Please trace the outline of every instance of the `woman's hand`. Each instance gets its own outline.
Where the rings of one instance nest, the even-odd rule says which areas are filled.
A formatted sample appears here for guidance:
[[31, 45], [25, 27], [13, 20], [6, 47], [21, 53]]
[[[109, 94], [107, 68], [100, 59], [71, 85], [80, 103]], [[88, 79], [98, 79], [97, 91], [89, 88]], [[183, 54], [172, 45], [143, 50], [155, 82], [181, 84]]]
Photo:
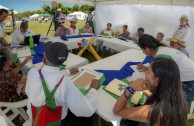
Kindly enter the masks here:
[[151, 88], [149, 81], [145, 80], [141, 78], [138, 78], [138, 79], [130, 83], [130, 87], [132, 87], [135, 91], [139, 91], [148, 90]]

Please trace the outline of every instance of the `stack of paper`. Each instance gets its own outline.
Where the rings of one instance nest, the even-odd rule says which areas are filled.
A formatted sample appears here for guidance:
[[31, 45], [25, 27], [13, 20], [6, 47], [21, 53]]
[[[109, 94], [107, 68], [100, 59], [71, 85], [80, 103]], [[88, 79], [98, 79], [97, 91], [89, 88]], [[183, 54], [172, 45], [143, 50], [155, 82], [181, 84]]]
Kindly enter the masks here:
[[19, 58], [24, 57], [31, 56], [31, 51], [29, 47], [23, 46], [25, 47], [19, 48], [17, 48], [16, 53], [18, 54], [17, 57]]

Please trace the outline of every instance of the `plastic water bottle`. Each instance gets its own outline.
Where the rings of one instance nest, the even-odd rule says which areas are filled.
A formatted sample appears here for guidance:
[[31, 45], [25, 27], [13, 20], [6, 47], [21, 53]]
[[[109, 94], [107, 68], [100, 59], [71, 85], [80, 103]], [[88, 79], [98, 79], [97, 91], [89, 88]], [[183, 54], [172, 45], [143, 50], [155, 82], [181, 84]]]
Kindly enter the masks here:
[[81, 31], [82, 32], [80, 28], [79, 30], [79, 35], [81, 35]]
[[30, 48], [34, 48], [34, 40], [32, 36], [30, 36], [29, 40], [29, 44]]

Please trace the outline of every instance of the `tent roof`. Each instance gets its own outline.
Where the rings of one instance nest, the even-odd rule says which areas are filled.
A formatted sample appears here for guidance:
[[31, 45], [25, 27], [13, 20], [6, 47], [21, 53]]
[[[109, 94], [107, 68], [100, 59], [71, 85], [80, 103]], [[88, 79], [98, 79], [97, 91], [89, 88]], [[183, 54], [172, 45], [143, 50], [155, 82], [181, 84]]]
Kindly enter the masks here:
[[[1, 5], [0, 4], [0, 9], [1, 9], [12, 10], [8, 8]], [[13, 14], [18, 14], [18, 12], [16, 11], [12, 11], [15, 13]]]
[[74, 12], [67, 15], [81, 15], [79, 14], [83, 15], [87, 15], [85, 13], [81, 12]]
[[193, 8], [194, 4], [194, 0], [40, 0], [43, 1], [51, 1], [62, 2], [66, 2], [76, 4], [80, 4], [97, 5], [106, 5], [123, 4], [134, 4], [151, 5], [164, 5], [181, 6], [192, 6]]

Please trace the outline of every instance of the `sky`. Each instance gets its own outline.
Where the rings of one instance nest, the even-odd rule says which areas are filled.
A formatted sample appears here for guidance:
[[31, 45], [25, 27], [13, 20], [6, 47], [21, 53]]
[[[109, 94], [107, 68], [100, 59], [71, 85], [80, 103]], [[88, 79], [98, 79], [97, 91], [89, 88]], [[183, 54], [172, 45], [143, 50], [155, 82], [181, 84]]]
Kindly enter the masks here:
[[[42, 5], [44, 5], [45, 4], [50, 6], [50, 8], [52, 4], [50, 3], [52, 2], [43, 2], [39, 0], [0, 0], [0, 5], [1, 5], [14, 10], [19, 12], [28, 11], [36, 10], [41, 9]], [[65, 3], [61, 3], [65, 6], [74, 6], [71, 4]]]

